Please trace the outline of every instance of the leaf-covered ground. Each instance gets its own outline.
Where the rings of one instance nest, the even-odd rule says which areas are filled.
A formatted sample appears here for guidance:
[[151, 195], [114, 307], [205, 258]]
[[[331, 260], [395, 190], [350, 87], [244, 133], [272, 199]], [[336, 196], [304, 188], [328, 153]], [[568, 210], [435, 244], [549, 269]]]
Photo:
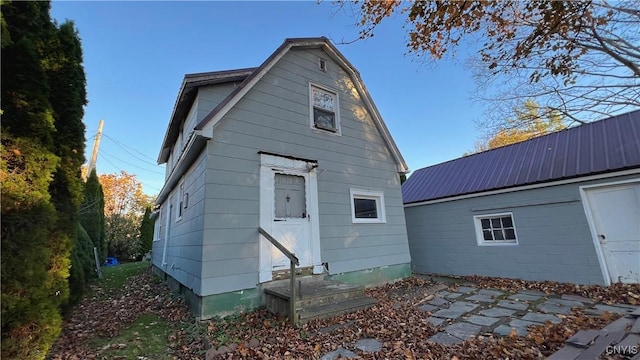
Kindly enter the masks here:
[[[378, 304], [368, 309], [330, 319], [312, 321], [297, 328], [291, 327], [286, 318], [272, 315], [263, 309], [223, 319], [196, 323], [181, 299], [177, 297], [156, 277], [148, 269], [131, 277], [121, 288], [106, 291], [96, 286], [91, 296], [84, 299], [64, 326], [63, 333], [51, 352], [50, 359], [99, 359], [132, 358], [114, 351], [123, 348], [139, 346], [135, 339], [144, 339], [145, 330], [123, 343], [120, 335], [130, 330], [142, 314], [152, 314], [168, 324], [167, 347], [161, 358], [188, 359], [224, 359], [247, 358], [270, 359], [318, 359], [324, 354], [341, 347], [352, 351], [364, 359], [538, 359], [549, 355], [561, 347], [566, 339], [580, 329], [601, 328], [617, 318], [609, 314], [599, 317], [592, 317], [578, 311], [565, 316], [561, 324], [549, 324], [532, 328], [528, 336], [497, 337], [490, 334], [481, 334], [478, 338], [456, 346], [444, 346], [425, 341], [438, 330], [427, 322], [425, 313], [414, 306], [424, 300], [433, 282], [415, 277], [393, 284], [367, 290], [367, 295], [377, 298]], [[616, 284], [608, 288], [546, 282], [529, 282], [493, 278], [473, 277], [459, 279], [463, 281], [473, 281], [477, 287], [507, 290], [533, 289], [556, 294], [575, 294], [606, 303], [636, 304], [640, 296], [640, 286]], [[362, 352], [354, 347], [355, 342], [361, 338], [376, 338], [382, 343], [382, 351], [373, 353]], [[159, 353], [146, 353], [138, 348], [135, 353], [137, 359], [157, 359]]]

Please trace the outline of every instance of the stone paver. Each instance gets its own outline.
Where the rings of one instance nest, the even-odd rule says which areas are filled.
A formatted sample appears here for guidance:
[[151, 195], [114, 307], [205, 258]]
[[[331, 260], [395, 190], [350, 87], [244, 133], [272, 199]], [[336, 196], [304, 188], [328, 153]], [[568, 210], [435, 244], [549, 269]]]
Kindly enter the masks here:
[[507, 308], [515, 310], [521, 310], [519, 311], [525, 310], [529, 307], [528, 303], [509, 300], [500, 300], [497, 305], [504, 308]]
[[489, 317], [477, 315], [473, 315], [466, 319], [467, 323], [468, 322], [479, 325], [486, 326], [490, 326], [499, 321], [500, 320], [499, 318]]
[[464, 294], [460, 293], [452, 292], [454, 293], [450, 293], [444, 297], [448, 298], [446, 299], [455, 299], [463, 295]]
[[442, 309], [432, 314], [437, 317], [441, 317], [453, 319], [457, 319], [466, 313], [472, 311], [478, 307], [479, 305], [461, 301], [453, 302], [448, 309]]
[[578, 301], [582, 303], [587, 303], [591, 304], [595, 302], [594, 300], [580, 296], [576, 295], [570, 295], [564, 294], [560, 297], [563, 299], [567, 300], [571, 300]]
[[338, 348], [337, 350], [330, 352], [326, 354], [321, 357], [321, 360], [334, 360], [340, 358], [356, 358], [357, 356], [355, 353], [349, 350], [342, 348]]
[[504, 295], [504, 292], [496, 290], [484, 289], [480, 289], [482, 290], [478, 291], [478, 294], [483, 295], [485, 295], [497, 297]]
[[540, 325], [539, 323], [535, 322], [518, 319], [514, 319], [510, 321], [509, 324], [512, 327], [518, 328], [520, 327], [526, 329], [530, 326], [533, 325]]
[[464, 340], [468, 340], [474, 337], [480, 333], [481, 326], [476, 325], [468, 323], [461, 322], [459, 323], [455, 323], [446, 327], [445, 332], [456, 337]]
[[465, 286], [461, 286], [456, 289], [456, 292], [460, 293], [464, 293], [464, 294], [473, 292], [473, 291], [477, 290], [477, 288]]
[[547, 302], [559, 304], [564, 306], [575, 307], [581, 307], [585, 305], [582, 302], [573, 300], [562, 299], [552, 298], [548, 298]]
[[437, 326], [441, 325], [444, 321], [444, 319], [435, 317], [429, 317], [428, 319], [427, 317], [427, 322], [431, 323], [432, 325]]
[[434, 310], [438, 309], [438, 307], [433, 305], [427, 304], [417, 307], [419, 308], [420, 310], [430, 312]]
[[604, 311], [608, 311], [612, 313], [620, 314], [624, 315], [632, 312], [633, 310], [627, 306], [606, 305], [602, 304], [597, 304], [596, 306], [595, 304], [595, 309]]
[[381, 350], [382, 349], [382, 345], [378, 340], [370, 338], [364, 338], [366, 339], [361, 339], [357, 341], [355, 345], [357, 349], [368, 352], [377, 352]]
[[537, 306], [537, 310], [548, 313], [563, 314], [569, 314], [571, 311], [571, 306], [564, 305], [556, 302], [550, 301], [553, 299], [550, 299], [542, 303]]
[[517, 292], [519, 293], [517, 294], [524, 294], [538, 296], [546, 296], [547, 294], [543, 292], [535, 290], [521, 290]]
[[437, 306], [440, 306], [445, 305], [449, 303], [450, 302], [446, 300], [439, 296], [436, 296], [434, 299], [429, 302], [429, 304]]
[[492, 303], [496, 301], [496, 300], [493, 296], [489, 295], [480, 294], [476, 294], [468, 297], [464, 299], [470, 301], [477, 301], [481, 302]]
[[498, 308], [492, 308], [484, 310], [481, 310], [479, 313], [485, 316], [490, 317], [504, 317], [513, 315], [516, 311], [514, 310], [502, 308], [496, 307]]
[[462, 342], [464, 341], [456, 337], [443, 332], [439, 332], [434, 335], [427, 340], [429, 341], [444, 345], [454, 345]]
[[[499, 335], [504, 336], [509, 336], [511, 333], [512, 327], [507, 325], [502, 324], [495, 328], [493, 332]], [[513, 328], [518, 336], [526, 336], [528, 332], [526, 329], [513, 327]]]
[[540, 299], [542, 297], [537, 295], [521, 294], [515, 294], [510, 296], [507, 298], [511, 300], [522, 301], [536, 301]]
[[555, 315], [535, 312], [532, 312], [527, 314], [521, 318], [523, 320], [536, 322], [540, 323], [544, 323], [547, 321], [549, 321], [553, 323], [560, 323], [562, 320], [556, 316]]

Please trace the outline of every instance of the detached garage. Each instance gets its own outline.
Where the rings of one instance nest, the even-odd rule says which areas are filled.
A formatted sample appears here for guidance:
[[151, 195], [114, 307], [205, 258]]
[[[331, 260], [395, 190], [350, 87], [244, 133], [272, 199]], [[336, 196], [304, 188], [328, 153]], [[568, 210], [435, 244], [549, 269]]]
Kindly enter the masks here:
[[640, 111], [634, 111], [507, 146], [464, 157], [418, 170], [404, 183], [402, 189], [411, 256], [414, 270], [421, 273], [494, 276], [532, 280], [549, 280], [582, 284], [640, 283]]

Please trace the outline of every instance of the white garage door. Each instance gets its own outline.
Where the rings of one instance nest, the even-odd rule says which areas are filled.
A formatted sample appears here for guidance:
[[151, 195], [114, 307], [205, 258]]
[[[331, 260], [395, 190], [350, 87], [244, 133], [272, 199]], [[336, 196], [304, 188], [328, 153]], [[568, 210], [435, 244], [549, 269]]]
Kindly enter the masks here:
[[607, 271], [610, 282], [635, 283], [640, 283], [640, 183], [635, 182], [616, 185], [590, 188], [585, 189], [587, 204], [587, 214], [590, 218], [596, 244], [600, 248], [601, 256]]

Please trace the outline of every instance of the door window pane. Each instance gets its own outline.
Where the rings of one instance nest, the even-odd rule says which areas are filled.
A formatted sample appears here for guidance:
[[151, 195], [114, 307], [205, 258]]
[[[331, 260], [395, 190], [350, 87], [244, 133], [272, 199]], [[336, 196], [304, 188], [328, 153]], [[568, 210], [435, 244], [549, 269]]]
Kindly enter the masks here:
[[300, 176], [281, 174], [275, 174], [275, 218], [306, 218], [306, 205], [305, 184], [304, 177]]

